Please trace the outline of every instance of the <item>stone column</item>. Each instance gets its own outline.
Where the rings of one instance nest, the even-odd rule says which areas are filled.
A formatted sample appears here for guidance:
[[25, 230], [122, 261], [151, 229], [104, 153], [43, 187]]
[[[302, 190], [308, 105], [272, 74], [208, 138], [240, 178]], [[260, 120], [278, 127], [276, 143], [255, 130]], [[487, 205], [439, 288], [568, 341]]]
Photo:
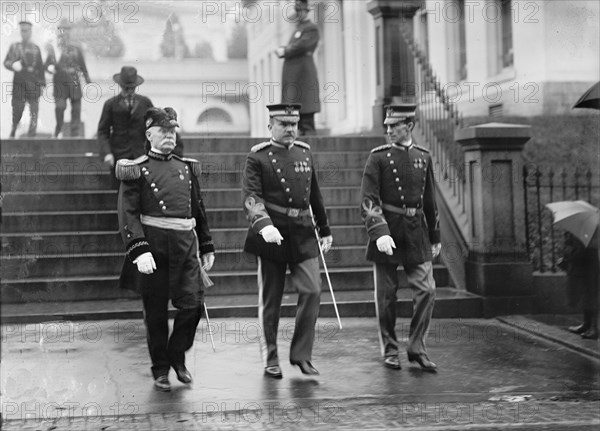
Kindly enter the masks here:
[[457, 130], [454, 139], [461, 145], [464, 152], [466, 175], [465, 188], [471, 225], [469, 252], [465, 266], [467, 290], [484, 297], [484, 314], [489, 315], [531, 312], [533, 289], [532, 276], [533, 269], [530, 265], [526, 247], [524, 192], [522, 182], [523, 159], [522, 154], [523, 145], [531, 138], [530, 126], [495, 123], [491, 123]]
[[375, 23], [376, 73], [376, 93], [377, 97], [373, 106], [373, 126], [376, 131], [383, 127], [384, 111], [384, 106], [393, 102], [395, 98], [399, 101], [414, 102], [416, 85], [414, 60], [411, 52], [401, 39], [400, 26], [402, 22], [412, 34], [412, 19], [418, 9], [424, 6], [424, 0], [372, 0], [367, 3], [367, 11], [373, 15]]

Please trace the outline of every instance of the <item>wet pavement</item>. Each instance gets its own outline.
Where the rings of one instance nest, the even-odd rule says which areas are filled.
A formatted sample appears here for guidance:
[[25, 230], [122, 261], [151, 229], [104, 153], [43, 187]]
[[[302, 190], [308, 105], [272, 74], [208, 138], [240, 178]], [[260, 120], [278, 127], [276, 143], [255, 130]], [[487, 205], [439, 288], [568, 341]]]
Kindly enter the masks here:
[[[190, 387], [179, 383], [172, 371], [170, 377], [173, 390], [168, 394], [153, 390], [142, 320], [89, 321], [2, 325], [2, 368], [1, 370], [3, 429], [77, 430], [218, 429], [433, 429], [458, 430], [519, 429], [528, 430], [597, 429], [600, 424], [600, 363], [598, 359], [542, 337], [540, 322], [524, 318], [504, 322], [494, 319], [434, 319], [428, 341], [429, 357], [439, 365], [438, 373], [424, 372], [401, 356], [403, 370], [392, 370], [382, 367], [375, 318], [343, 318], [344, 329], [340, 332], [335, 319], [322, 318], [318, 320], [313, 362], [322, 374], [314, 378], [304, 376], [286, 361], [293, 329], [293, 319], [281, 319], [279, 348], [284, 377], [281, 381], [264, 378], [258, 343], [259, 327], [256, 319], [211, 319], [216, 352], [212, 350], [206, 322], [201, 322], [194, 346], [187, 354], [187, 365], [196, 380]], [[406, 339], [409, 327], [407, 319], [398, 319], [397, 330], [399, 337]]]

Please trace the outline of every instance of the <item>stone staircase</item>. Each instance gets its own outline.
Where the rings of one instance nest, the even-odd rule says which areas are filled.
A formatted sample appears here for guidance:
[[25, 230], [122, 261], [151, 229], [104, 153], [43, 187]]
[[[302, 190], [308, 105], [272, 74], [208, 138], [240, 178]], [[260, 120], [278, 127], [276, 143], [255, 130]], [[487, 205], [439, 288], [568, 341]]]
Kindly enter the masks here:
[[[117, 232], [116, 190], [112, 189], [109, 171], [98, 158], [96, 141], [80, 139], [39, 140], [6, 140], [2, 142], [2, 194], [3, 214], [0, 234], [2, 243], [1, 294], [4, 316], [11, 305], [14, 310], [25, 303], [30, 313], [35, 314], [35, 307], [48, 310], [51, 304], [87, 302], [83, 309], [96, 310], [95, 305], [111, 308], [110, 303], [118, 299], [121, 309], [130, 303], [133, 310], [139, 310], [139, 304], [132, 293], [117, 289], [116, 285], [124, 254], [122, 242]], [[248, 223], [241, 208], [241, 181], [244, 162], [250, 147], [263, 139], [189, 137], [185, 141], [185, 155], [201, 160], [203, 168], [201, 184], [210, 225], [217, 250], [216, 261], [210, 276], [216, 284], [207, 292], [207, 302], [216, 315], [256, 315], [256, 264], [253, 257], [241, 252]], [[334, 237], [334, 247], [326, 259], [342, 315], [374, 315], [372, 268], [364, 259], [366, 235], [358, 209], [361, 174], [370, 148], [381, 145], [383, 138], [349, 137], [321, 137], [308, 140], [315, 154], [320, 183]], [[447, 269], [437, 262], [434, 274], [439, 290], [437, 310], [446, 316], [474, 317], [480, 315], [480, 298], [452, 288]], [[324, 275], [322, 316], [334, 313]], [[403, 314], [410, 312], [410, 294], [400, 292], [398, 302]], [[286, 314], [293, 314], [294, 292], [288, 288], [283, 302], [288, 305]]]

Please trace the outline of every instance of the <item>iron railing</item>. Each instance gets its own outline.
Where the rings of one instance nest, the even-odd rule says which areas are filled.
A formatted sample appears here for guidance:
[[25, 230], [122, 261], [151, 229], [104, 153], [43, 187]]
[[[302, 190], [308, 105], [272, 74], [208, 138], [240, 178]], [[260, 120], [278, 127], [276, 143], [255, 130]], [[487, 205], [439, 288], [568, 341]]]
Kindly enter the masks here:
[[527, 166], [523, 167], [523, 178], [525, 213], [525, 221], [527, 241], [527, 250], [534, 269], [541, 272], [558, 272], [557, 262], [562, 256], [564, 245], [564, 231], [554, 227], [552, 213], [544, 206], [548, 203], [567, 200], [583, 200], [597, 206], [600, 201], [600, 188], [598, 184], [598, 178], [594, 178], [591, 169], [577, 169], [570, 171], [564, 168], [559, 170], [551, 168], [543, 170], [536, 166]]

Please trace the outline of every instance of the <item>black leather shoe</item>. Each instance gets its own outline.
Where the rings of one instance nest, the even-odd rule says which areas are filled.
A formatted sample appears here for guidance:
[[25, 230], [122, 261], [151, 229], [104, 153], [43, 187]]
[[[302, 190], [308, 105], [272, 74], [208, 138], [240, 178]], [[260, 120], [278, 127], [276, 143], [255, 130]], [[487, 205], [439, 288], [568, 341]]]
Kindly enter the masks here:
[[584, 325], [586, 324], [580, 324], [582, 325], [572, 326], [571, 326], [567, 328], [568, 330], [569, 331], [576, 334], [582, 334], [586, 332], [589, 328], [589, 326]]
[[265, 367], [264, 374], [267, 378], [268, 377], [276, 379], [280, 379], [283, 377], [281, 369], [279, 365], [275, 365], [273, 366], [269, 366]]
[[430, 361], [426, 354], [415, 354], [407, 353], [409, 362], [416, 362], [420, 365], [423, 370], [432, 371], [436, 371], [437, 367], [437, 366], [434, 362]]
[[320, 374], [318, 370], [312, 365], [310, 361], [290, 361], [290, 364], [293, 365], [298, 366], [303, 374], [308, 375], [318, 375]]
[[589, 329], [580, 335], [584, 339], [591, 339], [595, 340], [599, 338], [599, 335], [597, 330], [595, 329]]
[[390, 355], [390, 357], [386, 357], [384, 360], [384, 366], [391, 369], [401, 369], [400, 359], [396, 356], [391, 357]]
[[171, 391], [171, 388], [169, 380], [167, 375], [161, 375], [155, 379], [154, 384], [155, 389], [159, 391], [167, 392]]
[[185, 384], [189, 384], [193, 381], [192, 377], [190, 373], [184, 365], [179, 365], [177, 366], [173, 366], [177, 376], [177, 379], [181, 382]]

